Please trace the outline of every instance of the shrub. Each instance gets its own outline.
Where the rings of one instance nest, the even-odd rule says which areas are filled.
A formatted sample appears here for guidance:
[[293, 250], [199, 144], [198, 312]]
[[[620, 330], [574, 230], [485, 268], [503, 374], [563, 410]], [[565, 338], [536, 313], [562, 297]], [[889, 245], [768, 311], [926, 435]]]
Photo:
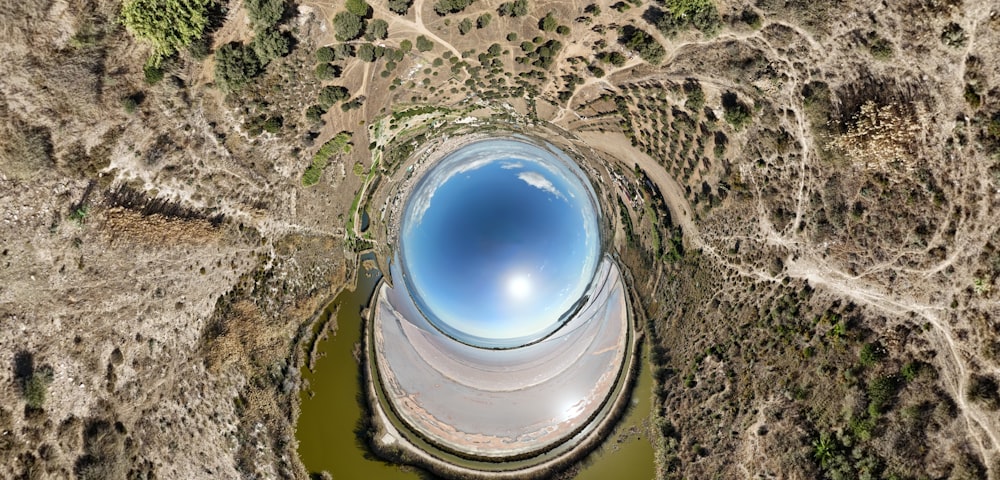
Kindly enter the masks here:
[[598, 55], [597, 59], [603, 62], [612, 64], [617, 67], [621, 67], [626, 63], [627, 59], [624, 55], [619, 52], [615, 51], [616, 52], [603, 52]]
[[321, 63], [332, 62], [335, 58], [335, 53], [333, 49], [329, 46], [325, 46], [318, 49], [315, 54], [317, 61]]
[[982, 403], [988, 410], [997, 410], [1000, 406], [1000, 386], [994, 377], [985, 375], [973, 374], [969, 380], [969, 385], [967, 391], [967, 396], [970, 400]]
[[311, 163], [304, 173], [302, 179], [303, 186], [307, 187], [318, 183], [321, 173], [326, 167], [330, 159], [337, 153], [346, 153], [350, 152], [352, 145], [350, 141], [351, 136], [351, 132], [342, 131], [333, 138], [325, 143], [313, 156]]
[[473, 27], [472, 21], [468, 18], [462, 20], [459, 24], [458, 29], [460, 35], [464, 35], [471, 31]]
[[751, 119], [751, 112], [748, 106], [738, 100], [737, 94], [728, 92], [722, 95], [722, 104], [724, 111], [724, 119], [729, 123], [737, 130], [742, 129]]
[[307, 119], [312, 122], [319, 122], [322, 120], [322, 116], [328, 111], [320, 105], [316, 104], [317, 105], [312, 105], [306, 109], [305, 114]]
[[372, 12], [371, 6], [364, 0], [346, 0], [345, 5], [345, 9], [349, 12], [361, 18], [369, 18]]
[[289, 53], [289, 39], [275, 29], [269, 29], [262, 31], [258, 31], [250, 45], [260, 61], [261, 65], [265, 65], [275, 58], [283, 57]]
[[964, 98], [967, 104], [973, 109], [977, 109], [980, 107], [982, 99], [975, 87], [971, 84], [966, 84], [964, 92]]
[[868, 385], [867, 392], [869, 403], [869, 414], [873, 419], [884, 412], [894, 399], [901, 385], [901, 383], [895, 375], [878, 377]]
[[148, 64], [143, 67], [144, 79], [147, 84], [152, 85], [156, 84], [164, 78], [164, 71], [158, 66]]
[[47, 395], [47, 389], [53, 379], [53, 372], [51, 367], [47, 366], [42, 366], [33, 370], [27, 378], [22, 379], [22, 393], [28, 407], [32, 409], [37, 410], [42, 408]]
[[438, 0], [434, 5], [434, 10], [440, 17], [450, 13], [457, 13], [462, 11], [470, 5], [474, 0]]
[[72, 210], [69, 215], [68, 218], [72, 221], [78, 224], [84, 223], [89, 213], [89, 205], [80, 205], [80, 206]]
[[965, 46], [967, 40], [967, 36], [962, 27], [956, 23], [952, 22], [945, 27], [941, 34], [941, 39], [944, 44], [954, 48], [960, 48]]
[[318, 99], [319, 104], [327, 109], [334, 104], [343, 100], [349, 98], [349, 92], [344, 86], [326, 86], [321, 89]]
[[880, 59], [886, 59], [891, 58], [894, 52], [893, 45], [889, 40], [881, 37], [877, 37], [870, 42], [869, 49], [873, 57]]
[[387, 4], [388, 9], [398, 14], [403, 15], [407, 13], [409, 9], [412, 4], [412, 0], [389, 0]]
[[721, 18], [712, 0], [667, 0], [664, 5], [665, 12], [655, 8], [651, 8], [645, 13], [644, 17], [648, 18], [664, 35], [673, 36], [678, 32], [693, 26], [708, 36], [715, 36], [721, 27]]
[[511, 32], [507, 34], [506, 39], [507, 41], [512, 42], [516, 41], [518, 37], [517, 33], [515, 32]]
[[631, 26], [627, 26], [621, 29], [619, 41], [625, 46], [639, 54], [639, 56], [649, 63], [654, 64], [659, 64], [663, 59], [666, 53], [662, 45], [646, 32], [640, 29]]
[[122, 106], [126, 113], [131, 114], [135, 113], [137, 111], [139, 103], [134, 95], [130, 95], [125, 97], [121, 99]]
[[434, 43], [423, 35], [417, 36], [416, 45], [418, 51], [423, 52], [428, 52], [434, 48]]
[[254, 29], [258, 31], [268, 29], [279, 22], [284, 13], [285, 5], [285, 0], [246, 0], [244, 4], [249, 18]]
[[492, 19], [492, 15], [488, 13], [484, 13], [478, 17], [476, 23], [477, 29], [481, 29], [486, 28], [490, 24]]
[[321, 80], [328, 80], [333, 79], [339, 77], [341, 73], [341, 69], [339, 66], [333, 65], [329, 63], [322, 63], [317, 65], [314, 72], [317, 78]]
[[339, 41], [348, 41], [358, 38], [363, 32], [364, 25], [362, 18], [350, 12], [343, 11], [336, 14], [333, 18], [335, 38]]
[[683, 89], [687, 95], [687, 99], [685, 103], [685, 108], [694, 113], [697, 114], [701, 111], [704, 106], [705, 100], [704, 92], [699, 82], [694, 79], [688, 79], [684, 84]]
[[370, 22], [367, 29], [367, 35], [369, 35], [374, 39], [386, 39], [388, 36], [388, 24], [385, 20], [379, 19], [375, 19]]
[[761, 28], [763, 20], [760, 15], [751, 9], [747, 8], [742, 12], [739, 19], [753, 29], [756, 30]]
[[355, 54], [355, 47], [351, 44], [342, 43], [335, 46], [334, 49], [334, 60], [342, 60], [353, 57]]
[[571, 31], [569, 27], [564, 25], [561, 25], [556, 28], [556, 32], [557, 34], [565, 36], [565, 35], [569, 35]]
[[357, 58], [363, 61], [368, 62], [374, 62], [376, 59], [375, 46], [369, 43], [365, 43], [358, 46], [357, 53]]
[[878, 341], [865, 344], [862, 348], [859, 354], [859, 360], [861, 365], [865, 367], [870, 367], [881, 361], [886, 357], [887, 353], [885, 349]]
[[149, 60], [150, 65], [157, 67], [161, 64], [163, 59], [172, 55], [202, 36], [208, 23], [208, 10], [211, 0], [130, 0], [123, 3], [120, 15], [122, 24], [135, 36], [151, 44], [154, 52]]
[[547, 32], [551, 32], [555, 30], [558, 25], [558, 22], [554, 16], [552, 12], [548, 12], [545, 17], [539, 20], [538, 24], [538, 28], [542, 30]]
[[400, 45], [399, 50], [405, 54], [410, 52], [413, 46], [412, 42], [409, 40], [404, 40], [399, 43], [401, 44]]
[[208, 57], [211, 52], [210, 40], [203, 36], [196, 39], [190, 44], [188, 46], [188, 51], [192, 58], [196, 60], [202, 60]]
[[528, 14], [528, 7], [527, 0], [511, 0], [513, 1], [506, 2], [499, 5], [497, 11], [501, 17], [508, 16], [514, 18], [524, 16]]
[[263, 125], [263, 130], [269, 133], [274, 134], [278, 133], [283, 125], [283, 118], [280, 116], [274, 116], [276, 117], [271, 117], [266, 120]]
[[238, 42], [231, 42], [220, 47], [216, 54], [215, 79], [223, 88], [234, 90], [246, 84], [261, 72], [261, 66], [258, 56], [248, 47]]

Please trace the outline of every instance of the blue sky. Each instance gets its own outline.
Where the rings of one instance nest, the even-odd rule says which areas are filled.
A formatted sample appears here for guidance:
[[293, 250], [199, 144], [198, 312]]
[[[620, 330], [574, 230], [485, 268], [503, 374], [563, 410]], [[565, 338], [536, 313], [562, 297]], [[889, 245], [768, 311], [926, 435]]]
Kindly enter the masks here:
[[477, 343], [476, 337], [493, 340], [516, 339], [547, 333], [555, 322], [583, 294], [599, 258], [598, 220], [589, 187], [580, 182], [581, 174], [571, 165], [556, 159], [552, 152], [529, 143], [510, 139], [494, 139], [463, 146], [432, 167], [410, 195], [404, 215], [402, 235], [404, 269], [418, 302], [441, 329], [465, 342]]

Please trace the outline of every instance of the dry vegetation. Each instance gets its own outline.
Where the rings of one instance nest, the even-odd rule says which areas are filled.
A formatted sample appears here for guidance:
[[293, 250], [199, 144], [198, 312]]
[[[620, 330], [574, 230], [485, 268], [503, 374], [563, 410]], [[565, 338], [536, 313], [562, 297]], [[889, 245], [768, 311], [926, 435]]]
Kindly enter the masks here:
[[[0, 351], [12, 364], [0, 376], [0, 478], [305, 478], [306, 472], [294, 453], [300, 341], [306, 320], [349, 279], [357, 237], [348, 211], [372, 164], [368, 126], [379, 116], [426, 104], [472, 110], [482, 105], [553, 123], [613, 158], [616, 246], [640, 285], [655, 346], [657, 466], [662, 478], [1000, 478], [1000, 284], [1000, 78], [1000, 10], [989, 1], [911, 0], [869, 6], [869, 2], [744, 1], [686, 2], [456, 2], [371, 2], [366, 25], [386, 22], [348, 41], [337, 41], [332, 18], [346, 8], [338, 2], [290, 3], [265, 25], [239, 1], [212, 12], [203, 38], [151, 70], [143, 68], [151, 52], [116, 21], [122, 2], [110, 0], [33, 0], [0, 5], [0, 326]], [[315, 186], [303, 187], [302, 176], [318, 149], [342, 131], [356, 148], [330, 156]], [[257, 61], [259, 69], [240, 86], [234, 69], [238, 60]], [[706, 16], [666, 18], [681, 5], [699, 5]], [[290, 41], [287, 55], [270, 43], [277, 35]], [[231, 41], [242, 45], [239, 55], [218, 54]]]

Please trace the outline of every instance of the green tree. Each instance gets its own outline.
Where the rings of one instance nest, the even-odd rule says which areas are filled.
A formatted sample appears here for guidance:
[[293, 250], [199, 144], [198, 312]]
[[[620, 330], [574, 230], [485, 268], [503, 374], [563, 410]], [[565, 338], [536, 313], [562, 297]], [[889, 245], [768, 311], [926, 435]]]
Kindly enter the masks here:
[[539, 29], [547, 32], [551, 32], [555, 30], [558, 25], [558, 20], [554, 17], [553, 12], [548, 12], [544, 18], [540, 19], [538, 25]]
[[647, 11], [645, 17], [655, 19], [651, 22], [666, 36], [675, 36], [678, 32], [693, 26], [708, 36], [715, 36], [721, 27], [721, 18], [712, 0], [667, 0], [664, 5], [667, 10], [661, 11], [653, 7]]
[[750, 108], [739, 100], [735, 93], [728, 92], [722, 95], [722, 104], [724, 111], [724, 119], [733, 126], [737, 130], [741, 129], [751, 121], [751, 113]]
[[261, 65], [258, 57], [253, 50], [238, 42], [231, 42], [220, 47], [216, 53], [215, 74], [216, 81], [224, 88], [231, 90], [235, 90], [247, 83], [261, 72]]
[[325, 109], [320, 105], [316, 104], [312, 105], [306, 109], [305, 114], [306, 118], [312, 122], [317, 123], [322, 120], [322, 116], [326, 113], [327, 109]]
[[342, 86], [324, 86], [319, 93], [318, 102], [319, 104], [327, 109], [336, 103], [349, 98], [349, 93], [348, 89]]
[[364, 25], [363, 18], [348, 11], [343, 11], [336, 14], [333, 19], [334, 25], [334, 31], [336, 39], [340, 41], [349, 41], [357, 38], [363, 33]]
[[399, 50], [403, 53], [409, 53], [413, 47], [413, 43], [411, 41], [407, 39], [400, 42], [400, 45]]
[[120, 14], [122, 24], [135, 36], [151, 44], [154, 52], [149, 60], [150, 65], [158, 67], [162, 61], [202, 36], [208, 23], [208, 10], [211, 0], [128, 0], [123, 4]]
[[528, 14], [528, 4], [527, 0], [513, 0], [511, 1], [500, 4], [497, 10], [498, 14], [502, 17], [507, 16], [514, 18], [524, 16]]
[[325, 46], [316, 50], [315, 56], [317, 61], [322, 63], [329, 62], [333, 61], [336, 57], [334, 50], [330, 46]]
[[371, 6], [364, 0], [346, 0], [345, 5], [345, 9], [349, 12], [359, 17], [368, 18], [372, 12]]
[[365, 43], [358, 46], [357, 53], [357, 58], [366, 62], [374, 62], [376, 59], [375, 46], [369, 43]]
[[684, 91], [687, 95], [687, 99], [685, 103], [685, 108], [694, 113], [697, 114], [701, 111], [704, 106], [705, 100], [704, 92], [699, 82], [695, 79], [687, 79], [683, 86]]
[[564, 25], [561, 25], [556, 28], [556, 33], [557, 33], [564, 36], [569, 35], [571, 31], [569, 27]]
[[464, 35], [473, 29], [473, 24], [470, 18], [465, 18], [459, 23], [458, 30], [460, 35]]
[[246, 0], [244, 3], [249, 18], [255, 30], [259, 31], [270, 28], [278, 23], [284, 14], [285, 4], [285, 0]]
[[423, 35], [419, 35], [416, 40], [416, 46], [419, 52], [428, 52], [434, 48], [434, 43]]
[[619, 67], [623, 66], [626, 63], [627, 59], [624, 55], [619, 52], [615, 51], [616, 52], [602, 52], [597, 55], [597, 59], [603, 62], [612, 64], [613, 65]]
[[639, 54], [639, 56], [649, 63], [654, 64], [659, 64], [663, 59], [666, 53], [662, 45], [646, 32], [640, 29], [631, 26], [627, 26], [621, 29], [619, 41], [625, 46]]
[[883, 360], [887, 355], [885, 348], [880, 342], [876, 341], [874, 342], [866, 343], [862, 348], [859, 354], [859, 361], [862, 366], [866, 367], [870, 367]]
[[873, 418], [877, 418], [880, 414], [884, 412], [889, 405], [894, 400], [901, 385], [899, 378], [893, 375], [879, 377], [869, 384], [866, 392], [869, 400], [869, 415]]
[[434, 10], [440, 17], [450, 13], [457, 13], [462, 11], [470, 5], [474, 0], [438, 0], [434, 5]]
[[334, 60], [344, 60], [353, 57], [355, 54], [355, 47], [351, 44], [342, 43], [335, 46], [334, 49]]
[[321, 80], [330, 80], [339, 77], [341, 73], [341, 67], [325, 62], [317, 65], [314, 72], [316, 77]]
[[484, 13], [478, 17], [476, 23], [477, 29], [481, 29], [486, 28], [490, 24], [492, 19], [492, 15], [488, 13]]
[[388, 36], [388, 24], [385, 20], [381, 19], [375, 19], [370, 22], [368, 26], [366, 35], [370, 35], [374, 39], [386, 39]]
[[268, 29], [263, 31], [258, 31], [250, 45], [250, 46], [259, 58], [261, 65], [265, 65], [274, 59], [287, 55], [289, 51], [289, 39], [275, 29]]
[[388, 0], [387, 6], [389, 10], [400, 15], [405, 15], [409, 9], [412, 4], [412, 0]]

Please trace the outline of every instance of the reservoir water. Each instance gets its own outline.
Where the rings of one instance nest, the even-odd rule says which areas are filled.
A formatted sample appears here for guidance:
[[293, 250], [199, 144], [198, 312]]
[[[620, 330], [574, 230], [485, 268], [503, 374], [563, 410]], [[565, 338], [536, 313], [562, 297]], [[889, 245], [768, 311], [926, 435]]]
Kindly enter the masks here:
[[[334, 314], [335, 332], [319, 342], [314, 371], [303, 368], [302, 377], [309, 382], [309, 388], [301, 393], [301, 410], [297, 426], [300, 458], [310, 473], [328, 472], [335, 479], [417, 480], [421, 478], [413, 469], [387, 464], [374, 458], [368, 448], [357, 441], [355, 430], [361, 417], [359, 367], [354, 351], [360, 340], [362, 320], [360, 312], [366, 306], [381, 275], [377, 269], [362, 269], [355, 290], [345, 289], [325, 308], [319, 321], [326, 322]], [[654, 478], [655, 474], [653, 448], [647, 436], [651, 409], [652, 377], [644, 348], [640, 375], [632, 393], [632, 406], [624, 418], [600, 448], [594, 452], [577, 478], [587, 480], [600, 480], [611, 478], [642, 480]]]
[[377, 269], [360, 268], [355, 290], [345, 289], [325, 308], [319, 321], [335, 328], [326, 339], [321, 340], [316, 350], [318, 358], [312, 371], [303, 366], [302, 377], [310, 385], [300, 393], [301, 407], [296, 433], [299, 444], [299, 456], [309, 473], [329, 472], [334, 479], [415, 480], [421, 478], [415, 473], [374, 459], [367, 447], [358, 441], [355, 431], [362, 414], [361, 399], [360, 367], [356, 355], [361, 336], [362, 319], [360, 312], [366, 306], [381, 276]]

